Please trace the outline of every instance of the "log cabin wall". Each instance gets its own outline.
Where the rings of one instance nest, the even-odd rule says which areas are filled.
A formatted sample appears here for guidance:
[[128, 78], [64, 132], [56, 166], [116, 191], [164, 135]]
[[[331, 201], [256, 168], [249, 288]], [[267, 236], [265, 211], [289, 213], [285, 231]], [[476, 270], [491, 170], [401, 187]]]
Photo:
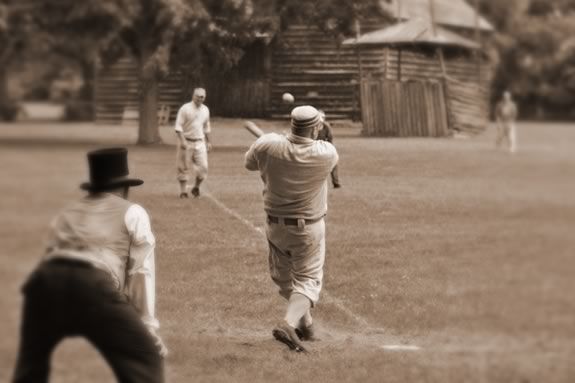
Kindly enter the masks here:
[[[292, 106], [283, 104], [280, 96], [285, 92], [293, 94], [297, 105], [310, 104], [324, 110], [330, 119], [351, 119], [360, 117], [359, 100], [358, 54], [355, 48], [341, 45], [342, 39], [324, 31], [314, 25], [291, 25], [279, 34], [273, 44], [271, 61], [270, 98], [269, 114], [273, 117], [285, 117]], [[364, 52], [361, 67], [365, 70], [377, 70], [382, 62], [379, 52]], [[374, 18], [361, 22], [361, 33], [367, 32], [382, 28], [390, 23], [383, 18]]]
[[203, 74], [203, 83], [208, 93], [206, 103], [210, 107], [211, 115], [225, 117], [256, 117], [261, 118], [269, 116], [270, 94], [270, 59], [271, 55], [270, 46], [262, 40], [258, 40], [247, 48], [243, 56], [233, 69], [226, 71], [215, 71]]
[[[404, 80], [439, 80], [443, 79], [442, 69], [435, 51], [428, 48], [401, 48], [401, 66], [398, 62], [400, 54], [398, 48], [362, 48], [361, 52], [362, 56], [369, 54], [369, 60], [365, 60], [366, 64], [377, 56], [382, 64], [377, 66], [367, 65], [367, 69], [364, 74], [381, 74], [387, 71], [387, 79]], [[447, 76], [460, 81], [478, 83], [480, 82], [477, 70], [477, 65], [474, 58], [468, 53], [459, 51], [447, 52], [445, 55], [445, 63]], [[484, 60], [481, 67], [482, 74], [481, 83], [486, 83], [492, 70], [489, 64]], [[401, 67], [401, 78], [399, 69]]]
[[[139, 83], [137, 62], [132, 57], [125, 57], [108, 67], [100, 68], [97, 72], [94, 91], [95, 113], [95, 119], [97, 124], [119, 124], [123, 122], [136, 123], [138, 118]], [[159, 106], [165, 105], [170, 107], [170, 120], [174, 120], [176, 114], [183, 97], [183, 76], [179, 73], [172, 73], [159, 82]]]
[[[227, 73], [203, 73], [201, 81], [190, 82], [182, 73], [173, 73], [160, 82], [160, 104], [169, 105], [172, 122], [179, 105], [189, 100], [190, 86], [201, 85], [206, 87], [208, 94], [206, 103], [214, 116], [241, 117], [286, 117], [293, 106], [284, 104], [280, 96], [285, 92], [292, 93], [296, 100], [295, 105], [312, 104], [324, 110], [330, 119], [361, 119], [358, 53], [355, 47], [341, 44], [342, 38], [326, 32], [314, 25], [293, 24], [277, 34], [272, 42], [265, 43], [261, 41], [250, 47], [238, 65]], [[433, 48], [402, 49], [400, 54], [397, 48], [377, 48], [361, 48], [360, 52], [363, 75], [387, 72], [387, 78], [403, 81], [414, 80], [442, 80], [442, 71], [437, 61]], [[95, 88], [96, 118], [98, 123], [120, 123], [125, 110], [137, 110], [138, 90], [136, 63], [132, 59], [124, 58], [109, 68], [103, 68], [98, 72]], [[446, 52], [445, 66], [448, 76], [458, 81], [467, 82], [477, 79], [477, 61], [471, 54], [456, 50]], [[365, 33], [388, 26], [390, 21], [380, 16], [361, 22], [361, 32]], [[481, 68], [482, 73], [490, 73], [490, 69], [485, 63]], [[484, 80], [488, 81], [489, 74]]]
[[443, 137], [449, 135], [449, 124], [443, 84], [436, 81], [402, 81], [385, 79], [381, 77], [373, 77], [362, 79], [362, 110], [363, 134], [367, 136], [410, 137]]

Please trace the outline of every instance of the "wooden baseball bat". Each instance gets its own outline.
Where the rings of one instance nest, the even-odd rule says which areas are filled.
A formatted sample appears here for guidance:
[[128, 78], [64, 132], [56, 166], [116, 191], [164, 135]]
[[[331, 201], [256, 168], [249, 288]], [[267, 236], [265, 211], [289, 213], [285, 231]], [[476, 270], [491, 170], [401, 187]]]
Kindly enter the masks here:
[[264, 133], [256, 124], [251, 121], [245, 121], [244, 124], [244, 128], [248, 130], [251, 133], [257, 138], [261, 137]]

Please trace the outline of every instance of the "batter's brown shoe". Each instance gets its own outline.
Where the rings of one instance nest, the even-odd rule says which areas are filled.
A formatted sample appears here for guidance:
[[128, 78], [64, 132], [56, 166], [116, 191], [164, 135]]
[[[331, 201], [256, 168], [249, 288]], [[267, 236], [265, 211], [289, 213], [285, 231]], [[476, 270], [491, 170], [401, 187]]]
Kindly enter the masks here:
[[295, 331], [300, 340], [305, 341], [319, 341], [319, 339], [315, 334], [315, 330], [313, 324], [312, 324], [308, 326], [301, 326], [295, 329]]
[[188, 198], [188, 194], [186, 193], [180, 193], [179, 198], [181, 199]]
[[193, 187], [191, 190], [192, 195], [196, 198], [200, 196], [200, 191], [199, 187]]
[[273, 330], [272, 333], [275, 339], [287, 345], [291, 350], [295, 350], [297, 352], [307, 352], [307, 351], [300, 341], [296, 333], [294, 328], [289, 325], [284, 321], [276, 326]]

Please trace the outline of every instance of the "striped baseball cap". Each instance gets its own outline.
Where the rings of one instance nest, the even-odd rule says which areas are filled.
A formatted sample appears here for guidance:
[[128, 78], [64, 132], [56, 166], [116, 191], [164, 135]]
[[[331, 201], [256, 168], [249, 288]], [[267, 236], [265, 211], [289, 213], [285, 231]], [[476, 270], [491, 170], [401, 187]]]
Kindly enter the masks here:
[[293, 109], [291, 113], [291, 125], [293, 129], [298, 130], [303, 130], [312, 128], [319, 124], [321, 120], [320, 114], [318, 110], [312, 106], [308, 105], [300, 106]]

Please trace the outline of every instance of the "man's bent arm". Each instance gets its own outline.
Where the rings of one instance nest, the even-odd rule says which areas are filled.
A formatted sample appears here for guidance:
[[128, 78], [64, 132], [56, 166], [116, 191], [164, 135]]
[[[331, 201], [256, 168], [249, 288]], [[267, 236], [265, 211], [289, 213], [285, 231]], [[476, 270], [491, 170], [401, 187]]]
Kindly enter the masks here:
[[127, 273], [126, 292], [129, 297], [131, 302], [139, 313], [145, 325], [152, 333], [159, 327], [159, 323], [155, 316], [155, 239], [151, 230], [149, 218], [145, 210], [138, 205], [132, 205], [128, 210], [126, 214], [125, 221], [127, 229], [132, 239], [129, 252], [129, 260]]
[[179, 131], [176, 131], [177, 136], [181, 146], [184, 147], [188, 146], [185, 138], [183, 132]]
[[324, 124], [324, 129], [326, 129], [326, 140], [331, 143], [333, 142], [333, 133], [331, 125], [329, 122], [325, 121]]
[[184, 111], [182, 106], [178, 112], [175, 123], [175, 131], [182, 147], [186, 147], [187, 145], [183, 130], [183, 125], [185, 117]]
[[255, 142], [246, 153], [245, 156], [245, 167], [247, 170], [254, 171], [259, 170], [256, 153], [256, 147]]

